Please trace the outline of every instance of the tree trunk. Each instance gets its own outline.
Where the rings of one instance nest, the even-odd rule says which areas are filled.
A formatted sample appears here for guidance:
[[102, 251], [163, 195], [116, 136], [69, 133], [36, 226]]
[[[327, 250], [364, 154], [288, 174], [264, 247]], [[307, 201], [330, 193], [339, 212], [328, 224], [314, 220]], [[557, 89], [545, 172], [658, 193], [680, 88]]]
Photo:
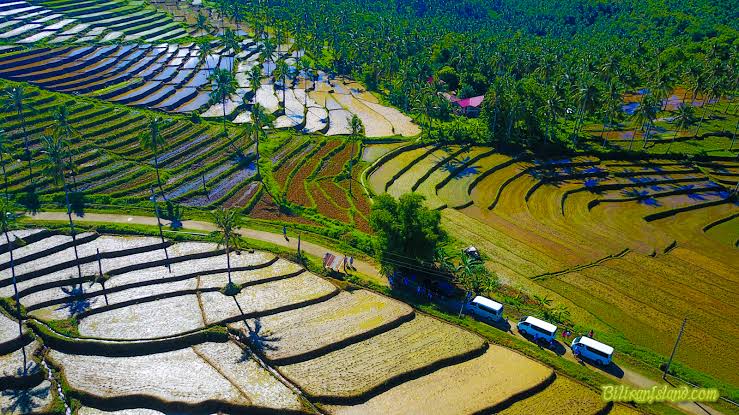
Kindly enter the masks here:
[[225, 103], [226, 99], [225, 94], [222, 100], [222, 111], [223, 115], [222, 122], [225, 138], [228, 139], [228, 136], [226, 122], [226, 110]]
[[28, 136], [27, 129], [24, 116], [22, 110], [18, 111], [21, 120], [23, 133], [24, 133], [24, 142], [25, 154], [27, 158], [27, 162], [29, 173], [29, 178], [31, 186], [31, 190], [35, 192], [34, 179], [31, 160], [31, 153], [28, 142]]
[[103, 289], [103, 293], [106, 304], [106, 306], [110, 304], [109, 303], [105, 286], [105, 282], [104, 275], [102, 269], [100, 250], [96, 249], [97, 256], [96, 254], [96, 256], [98, 264], [99, 272], [100, 283]]
[[157, 179], [157, 183], [161, 193], [162, 197], [165, 201], [167, 200], [163, 190], [163, 188], [160, 177], [158, 161], [158, 153], [155, 148], [154, 158], [155, 164], [155, 168]]
[[8, 181], [5, 164], [4, 158], [2, 154], [2, 152], [0, 152], [0, 164], [2, 168], [2, 172], [4, 180], [4, 193], [6, 201], [9, 201], [8, 185]]
[[695, 138], [699, 138], [699, 132], [705, 119], [707, 112], [706, 104], [710, 99], [710, 95], [708, 98], [703, 101], [703, 109], [704, 109], [695, 134]]
[[71, 151], [68, 143], [69, 139], [67, 136], [67, 141], [66, 148], [68, 155], [68, 160], [67, 160], [69, 165], [70, 175], [72, 176], [74, 189], [75, 193], [77, 190], [76, 175], [72, 166], [73, 166], [73, 160]]
[[[9, 255], [10, 259], [10, 265], [12, 276], [12, 281], [14, 289], [14, 296], [16, 304], [16, 312], [18, 320], [19, 336], [23, 336], [22, 316], [21, 313], [19, 293], [18, 292], [16, 275], [14, 267], [14, 260], [13, 247], [10, 240], [9, 235], [9, 231], [5, 230], [5, 235], [8, 246]], [[23, 373], [25, 377], [27, 374], [27, 357], [25, 351], [25, 345], [22, 349], [23, 359]]]
[[82, 274], [79, 256], [77, 246], [76, 234], [72, 217], [72, 211], [69, 196], [69, 191], [66, 182], [64, 184], [65, 198], [67, 207], [67, 211], [70, 229], [73, 241], [73, 246], [75, 255], [75, 259], [78, 272], [78, 276], [80, 280], [80, 287], [82, 287], [83, 280]]
[[225, 245], [227, 261], [227, 273], [228, 277], [229, 285], [232, 285], [231, 271], [229, 245], [229, 236], [226, 236], [226, 243]]
[[670, 142], [666, 151], [666, 153], [669, 153], [670, 150], [672, 145], [674, 142], [679, 132], [679, 129], [676, 129], [675, 133], [673, 136], [671, 141]]
[[649, 134], [651, 131], [651, 122], [647, 124], [647, 127], [644, 135], [644, 139], [643, 148], [641, 149], [645, 149], [649, 138]]
[[627, 150], [631, 151], [639, 129], [641, 127], [637, 127], [636, 129], [635, 127], [633, 134], [632, 133], [632, 138], [629, 145], [629, 149]]
[[[606, 140], [604, 135], [606, 128], [606, 124], [604, 124], [601, 133], [601, 137], [600, 137], [603, 141], [603, 145], [605, 148], [606, 142]], [[610, 117], [606, 117], [606, 123], [610, 123]]]
[[261, 174], [259, 162], [260, 160], [260, 154], [259, 147], [260, 137], [259, 124], [255, 123], [254, 127], [255, 131], [256, 151], [256, 159], [257, 175], [260, 179], [261, 181]]

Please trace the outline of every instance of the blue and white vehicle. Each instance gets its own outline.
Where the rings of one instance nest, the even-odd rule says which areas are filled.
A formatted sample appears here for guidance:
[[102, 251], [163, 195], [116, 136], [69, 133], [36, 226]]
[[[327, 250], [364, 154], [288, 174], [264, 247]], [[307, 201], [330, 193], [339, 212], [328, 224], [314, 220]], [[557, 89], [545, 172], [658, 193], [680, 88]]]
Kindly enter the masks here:
[[503, 317], [503, 305], [497, 302], [482, 296], [476, 296], [473, 300], [466, 304], [465, 310], [468, 314], [473, 315], [479, 318], [495, 321], [500, 321]]
[[528, 316], [521, 319], [517, 325], [518, 331], [531, 337], [536, 341], [544, 340], [550, 343], [554, 341], [558, 327], [555, 325], [532, 316]]
[[611, 363], [614, 351], [613, 347], [604, 344], [586, 336], [579, 336], [574, 339], [571, 345], [571, 349], [575, 355], [592, 361], [600, 365], [605, 366]]

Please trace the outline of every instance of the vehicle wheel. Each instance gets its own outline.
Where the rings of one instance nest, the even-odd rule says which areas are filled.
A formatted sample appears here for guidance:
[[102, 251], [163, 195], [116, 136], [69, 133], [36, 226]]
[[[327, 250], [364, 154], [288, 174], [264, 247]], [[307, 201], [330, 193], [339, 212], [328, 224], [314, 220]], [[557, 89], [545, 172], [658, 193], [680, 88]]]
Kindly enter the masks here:
[[600, 366], [605, 366], [605, 362], [601, 360], [599, 360], [598, 363]]

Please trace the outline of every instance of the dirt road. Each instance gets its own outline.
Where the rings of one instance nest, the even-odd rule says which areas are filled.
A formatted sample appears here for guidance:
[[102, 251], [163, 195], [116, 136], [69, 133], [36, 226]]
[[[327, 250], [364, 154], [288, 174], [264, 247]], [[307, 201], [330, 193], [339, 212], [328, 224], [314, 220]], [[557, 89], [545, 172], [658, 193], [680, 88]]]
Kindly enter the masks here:
[[[131, 224], [158, 226], [156, 217], [90, 213], [85, 213], [84, 217], [74, 217], [75, 222], [97, 222]], [[288, 231], [288, 240], [279, 234], [258, 230], [243, 228], [239, 233], [245, 237], [271, 243], [276, 245], [293, 249], [297, 251], [297, 234]], [[382, 276], [375, 265], [365, 261], [354, 259], [354, 266], [357, 272], [372, 279], [376, 284], [387, 285], [387, 279]], [[321, 258], [328, 252], [342, 258], [342, 253], [314, 243], [303, 240], [301, 244], [301, 250], [310, 255]], [[215, 224], [209, 222], [186, 220], [183, 224], [183, 228], [196, 231], [209, 232], [216, 230]], [[31, 217], [36, 220], [55, 221], [67, 222], [68, 218], [65, 212], [39, 212]], [[169, 226], [169, 221], [162, 220], [163, 225]]]

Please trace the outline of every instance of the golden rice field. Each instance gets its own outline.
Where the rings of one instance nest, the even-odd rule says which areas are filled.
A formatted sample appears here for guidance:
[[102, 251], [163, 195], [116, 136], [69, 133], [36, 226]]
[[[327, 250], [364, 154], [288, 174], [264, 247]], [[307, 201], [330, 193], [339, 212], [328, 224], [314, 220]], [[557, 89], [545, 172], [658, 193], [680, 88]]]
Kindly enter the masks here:
[[576, 321], [617, 344], [632, 344], [668, 356], [681, 322], [686, 315], [689, 319], [685, 337], [676, 358], [679, 362], [733, 384], [739, 382], [739, 374], [730, 363], [739, 359], [739, 307], [737, 243], [739, 236], [736, 219], [739, 212], [736, 196], [730, 195], [739, 179], [739, 162], [720, 159], [701, 161], [655, 159], [645, 160], [607, 160], [589, 156], [546, 160], [516, 159], [493, 152], [491, 148], [427, 147], [412, 145], [379, 157], [366, 172], [367, 184], [374, 194], [416, 192], [425, 196], [430, 207], [441, 210], [443, 225], [454, 237], [475, 245], [487, 256], [486, 265], [497, 273], [501, 280], [540, 295], [547, 295], [570, 309]]

